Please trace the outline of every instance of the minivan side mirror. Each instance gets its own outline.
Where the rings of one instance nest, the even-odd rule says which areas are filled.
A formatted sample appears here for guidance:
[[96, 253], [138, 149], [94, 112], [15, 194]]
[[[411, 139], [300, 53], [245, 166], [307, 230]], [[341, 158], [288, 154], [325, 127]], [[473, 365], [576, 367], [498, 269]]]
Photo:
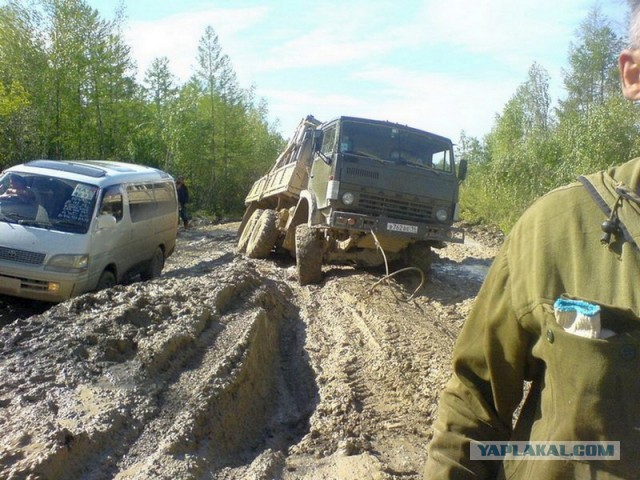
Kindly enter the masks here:
[[114, 228], [117, 223], [115, 216], [106, 213], [98, 216], [97, 221], [97, 228], [101, 229]]
[[461, 182], [466, 178], [467, 174], [468, 163], [466, 159], [461, 159], [458, 166], [458, 181]]

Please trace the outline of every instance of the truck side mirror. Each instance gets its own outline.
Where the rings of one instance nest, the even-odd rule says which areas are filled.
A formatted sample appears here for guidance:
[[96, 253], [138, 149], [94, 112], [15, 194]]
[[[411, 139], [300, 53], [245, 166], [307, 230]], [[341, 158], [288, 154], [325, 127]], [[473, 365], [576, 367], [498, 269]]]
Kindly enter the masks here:
[[458, 166], [458, 174], [457, 176], [459, 181], [462, 182], [466, 177], [467, 173], [468, 163], [466, 159], [461, 159]]
[[325, 133], [321, 130], [314, 130], [313, 133], [313, 148], [314, 152], [319, 151], [321, 150], [323, 139], [323, 133]]

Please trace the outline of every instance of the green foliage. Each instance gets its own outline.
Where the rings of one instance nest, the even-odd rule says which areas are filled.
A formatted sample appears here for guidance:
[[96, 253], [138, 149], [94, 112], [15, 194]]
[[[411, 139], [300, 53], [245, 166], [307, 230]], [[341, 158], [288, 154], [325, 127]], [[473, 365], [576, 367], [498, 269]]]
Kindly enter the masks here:
[[468, 221], [493, 223], [507, 233], [526, 208], [539, 197], [552, 189], [576, 180], [579, 175], [608, 168], [640, 154], [639, 128], [640, 122], [639, 107], [623, 99], [619, 89], [619, 81], [616, 75], [617, 57], [623, 43], [596, 6], [589, 14], [577, 33], [577, 43], [570, 45], [569, 68], [564, 74], [566, 96], [552, 114], [549, 92], [549, 76], [537, 63], [531, 67], [527, 80], [522, 84], [497, 117], [493, 129], [481, 142], [464, 137], [463, 144], [469, 148], [463, 153], [470, 161], [469, 175], [461, 191], [462, 217]]
[[564, 72], [564, 82], [567, 93], [567, 98], [561, 102], [560, 116], [577, 112], [584, 116], [588, 116], [592, 107], [601, 104], [610, 96], [619, 94], [619, 83], [615, 59], [624, 46], [624, 42], [615, 33], [609, 21], [596, 5], [589, 13], [587, 17], [582, 23], [578, 32], [578, 44], [570, 44], [569, 61], [569, 70]]
[[72, 159], [100, 158], [127, 161], [159, 167], [177, 176], [184, 176], [191, 190], [195, 208], [222, 215], [241, 212], [245, 195], [253, 181], [269, 167], [283, 146], [283, 140], [268, 123], [266, 105], [254, 98], [252, 89], [244, 90], [239, 85], [229, 57], [223, 53], [215, 32], [211, 26], [204, 31], [197, 53], [198, 66], [194, 78], [180, 86], [171, 72], [168, 58], [157, 58], [144, 76], [143, 85], [136, 82], [135, 68], [122, 34], [124, 12], [119, 10], [112, 21], [106, 21], [83, 0], [8, 0], [0, 9], [0, 168], [37, 158]]
[[[34, 141], [31, 128], [34, 113], [28, 93], [20, 83], [13, 81], [7, 88], [0, 82], [0, 136], [3, 140], [0, 144], [0, 159], [6, 159], [4, 164], [9, 164], [13, 162], [18, 163], [21, 158], [32, 153]], [[3, 163], [0, 163], [1, 168]]]

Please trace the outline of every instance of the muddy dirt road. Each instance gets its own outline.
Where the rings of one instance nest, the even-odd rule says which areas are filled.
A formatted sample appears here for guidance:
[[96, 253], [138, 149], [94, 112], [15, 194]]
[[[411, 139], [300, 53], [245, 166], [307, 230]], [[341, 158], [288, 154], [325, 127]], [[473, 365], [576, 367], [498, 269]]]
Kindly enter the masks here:
[[0, 479], [340, 479], [344, 480], [420, 478], [438, 394], [448, 377], [451, 348], [499, 243], [494, 236], [471, 235], [466, 245], [453, 245], [439, 251], [429, 280], [410, 302], [404, 301], [419, 283], [417, 274], [409, 273], [380, 284], [383, 271], [365, 272], [346, 267], [325, 267], [323, 284], [301, 287], [296, 283], [294, 263], [290, 259], [250, 260], [234, 254], [236, 224], [201, 226], [180, 234], [178, 251], [169, 261], [161, 278], [83, 296], [48, 309], [1, 298], [4, 325], [0, 331]]

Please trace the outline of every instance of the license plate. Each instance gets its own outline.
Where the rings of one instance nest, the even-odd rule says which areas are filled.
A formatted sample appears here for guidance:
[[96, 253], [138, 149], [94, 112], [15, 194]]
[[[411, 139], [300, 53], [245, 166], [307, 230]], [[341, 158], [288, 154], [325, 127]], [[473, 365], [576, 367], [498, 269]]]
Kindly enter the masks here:
[[393, 223], [389, 222], [388, 224], [387, 222], [387, 230], [392, 231], [407, 233], [417, 234], [418, 232], [418, 227], [414, 225], [412, 225]]

